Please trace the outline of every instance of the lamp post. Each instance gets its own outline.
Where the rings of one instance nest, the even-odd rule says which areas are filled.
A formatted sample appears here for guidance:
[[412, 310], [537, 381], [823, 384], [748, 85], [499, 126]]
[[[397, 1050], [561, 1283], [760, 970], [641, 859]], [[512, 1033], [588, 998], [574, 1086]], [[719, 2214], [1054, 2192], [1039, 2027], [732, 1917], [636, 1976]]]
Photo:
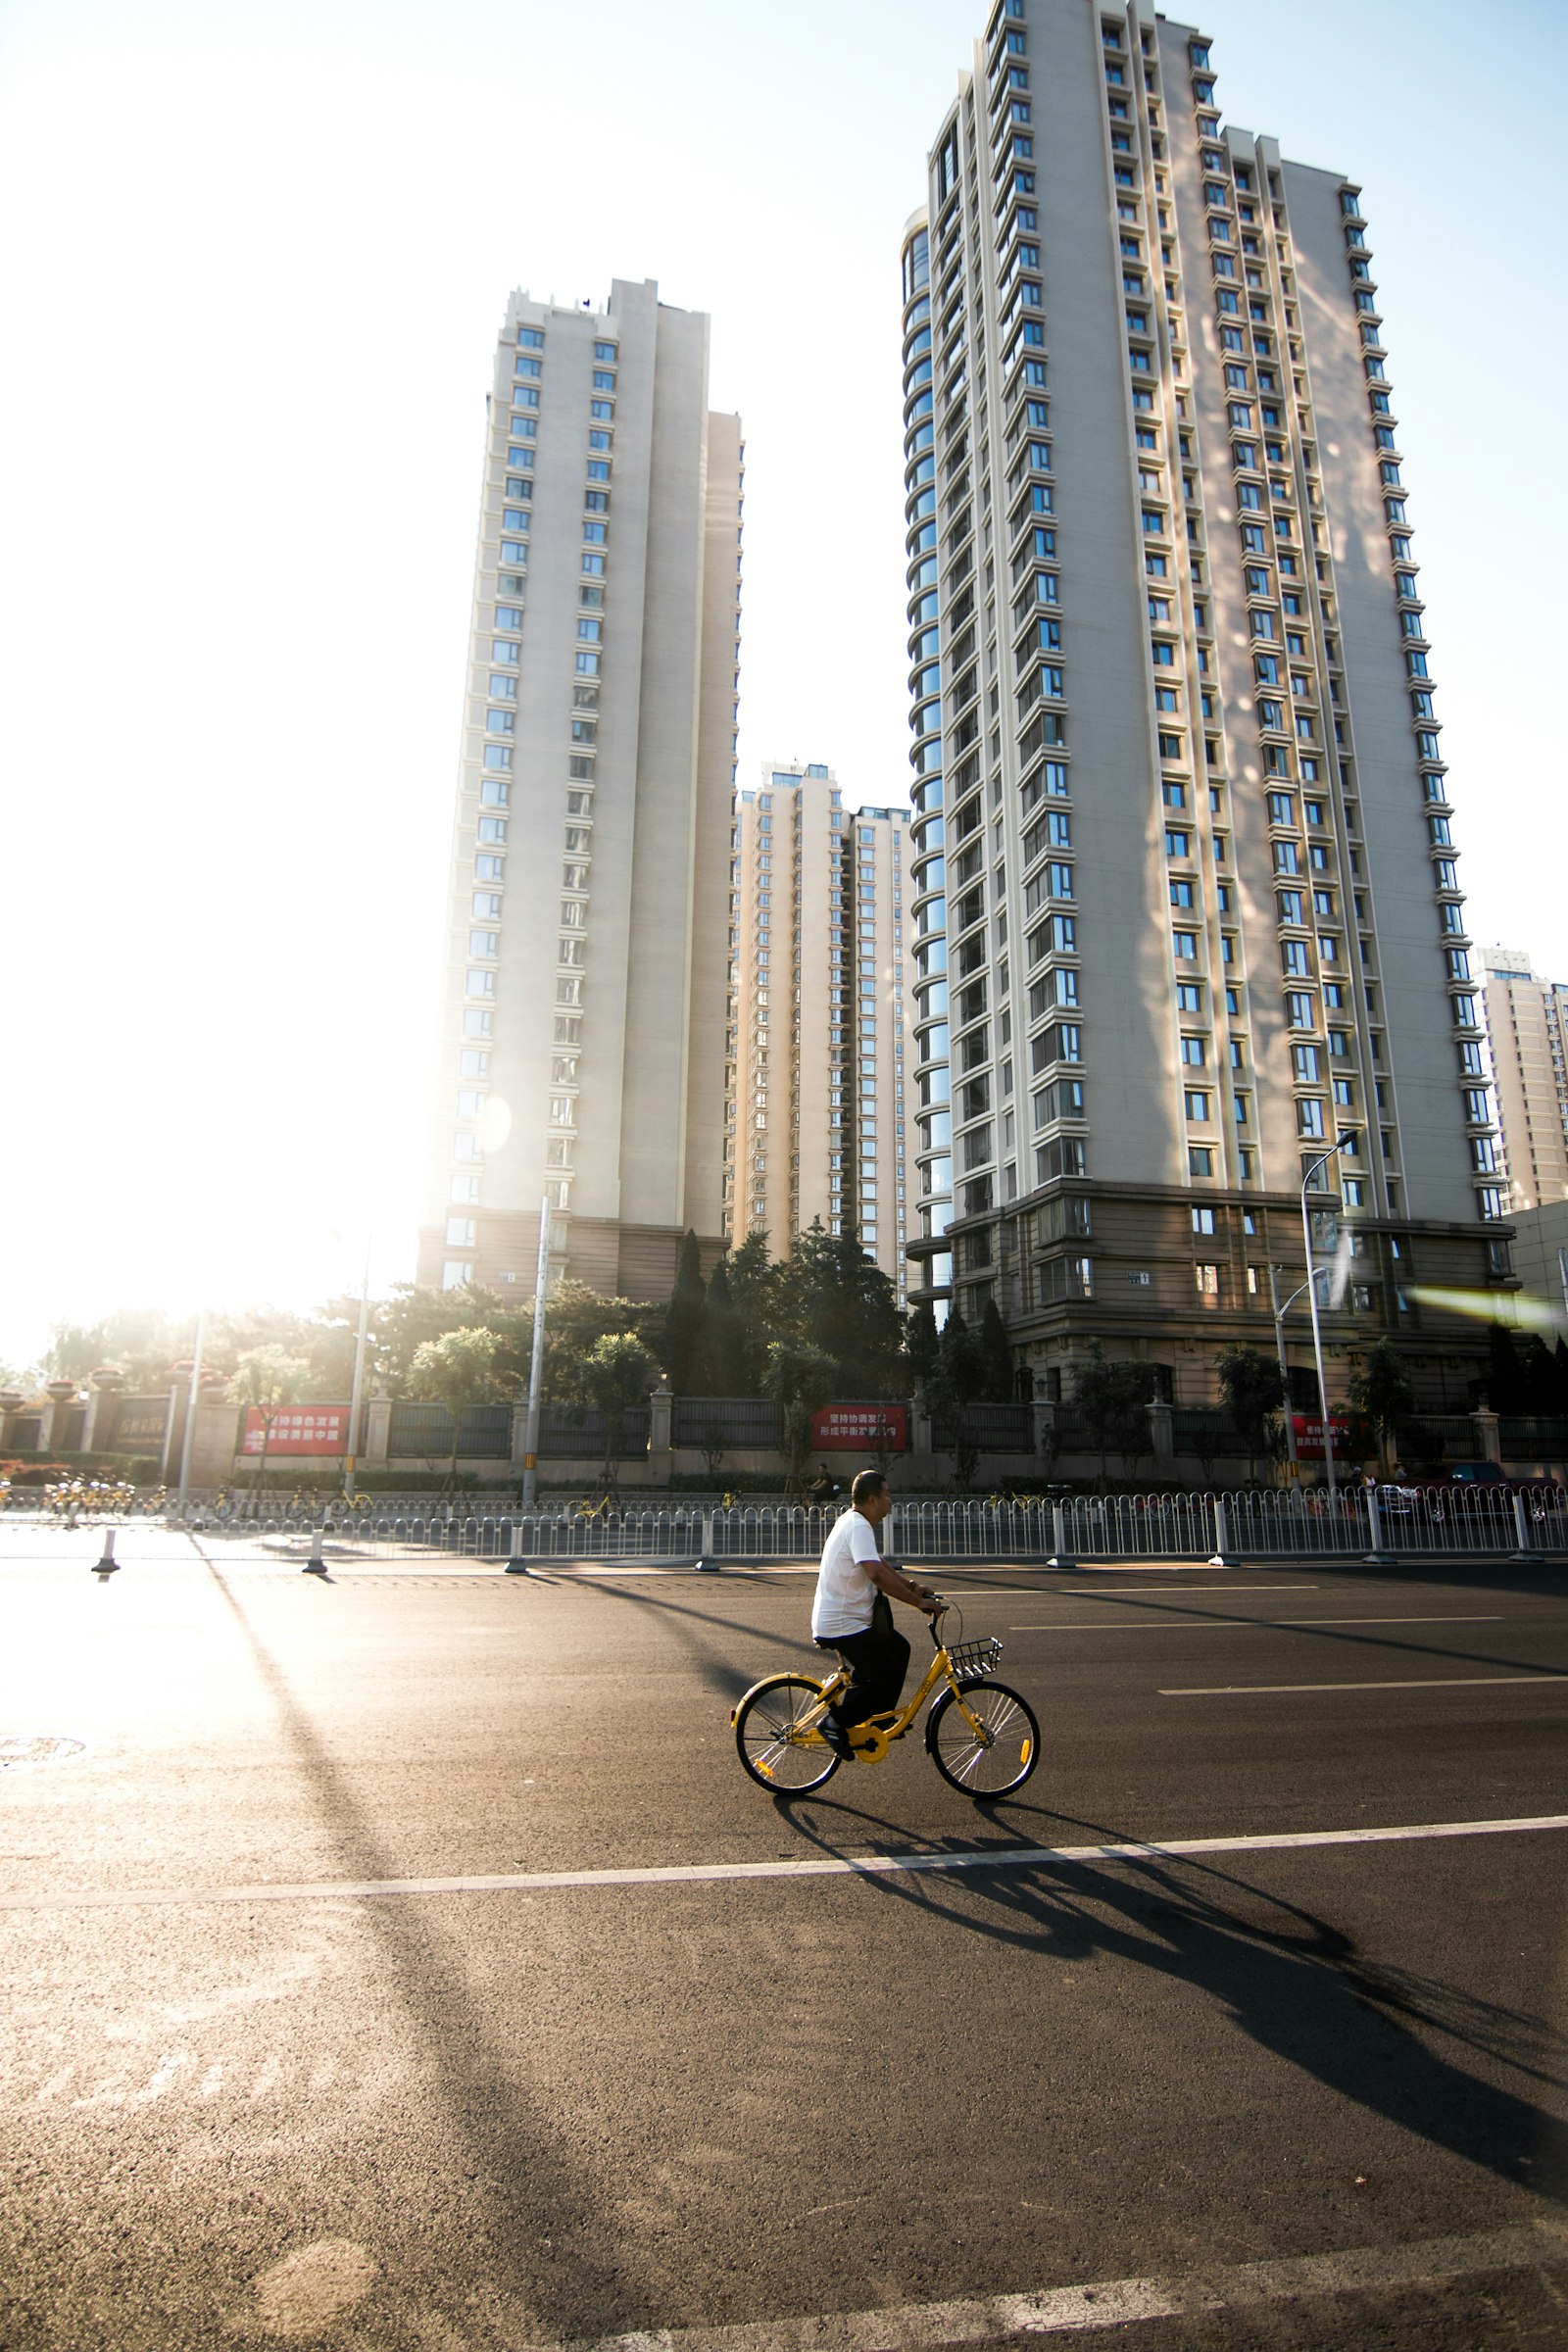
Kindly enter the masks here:
[[1318, 1301], [1307, 1195], [1320, 1170], [1341, 1152], [1352, 1146], [1357, 1140], [1359, 1131], [1349, 1130], [1338, 1134], [1331, 1148], [1312, 1161], [1304, 1175], [1300, 1189], [1302, 1225], [1306, 1266], [1306, 1288], [1310, 1311], [1313, 1347], [1321, 1408], [1326, 1471], [1331, 1511], [1337, 1499], [1337, 1490], [1332, 1434], [1322, 1350]]
[[531, 1509], [536, 1502], [538, 1482], [537, 1459], [539, 1436], [546, 1298], [548, 1294], [551, 1204], [548, 1193], [542, 1200], [524, 1447], [524, 1466], [520, 1499], [523, 1510]]
[[1292, 1468], [1293, 1481], [1299, 1476], [1299, 1464], [1294, 1427], [1294, 1413], [1283, 1325], [1284, 1317], [1290, 1308], [1309, 1286], [1303, 1282], [1281, 1305], [1278, 1297], [1276, 1277], [1280, 1269], [1271, 1263], [1268, 1270], [1271, 1301], [1275, 1330], [1279, 1369], [1282, 1385], [1288, 1455]]
[[371, 1238], [368, 1237], [361, 1297], [351, 1393], [350, 1417], [345, 1463], [343, 1492], [351, 1499], [356, 1493], [356, 1465], [367, 1348]]
[[187, 1500], [203, 1363], [206, 1318], [206, 1308], [204, 1302], [199, 1308], [181, 1443], [177, 1496], [177, 1508], [183, 1514]]

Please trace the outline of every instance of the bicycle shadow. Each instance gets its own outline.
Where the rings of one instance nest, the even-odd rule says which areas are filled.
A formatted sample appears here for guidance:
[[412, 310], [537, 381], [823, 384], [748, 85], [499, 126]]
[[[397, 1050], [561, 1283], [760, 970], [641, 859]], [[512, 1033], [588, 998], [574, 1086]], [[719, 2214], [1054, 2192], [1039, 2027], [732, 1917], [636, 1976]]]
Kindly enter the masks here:
[[[972, 1853], [994, 1844], [999, 1868], [918, 1873], [867, 1872], [863, 1886], [947, 1927], [1056, 1963], [1118, 1962], [1194, 1987], [1208, 1997], [1254, 2046], [1348, 2102], [1528, 2191], [1558, 2195], [1568, 2186], [1568, 2123], [1529, 2091], [1560, 2088], [1568, 2071], [1568, 2034], [1544, 2015], [1510, 2007], [1444, 1978], [1374, 1959], [1329, 1919], [1201, 1856], [1010, 1862], [1034, 1838], [940, 1839], [917, 1847], [906, 1836], [880, 1852]], [[777, 1796], [774, 1809], [812, 1846], [846, 1860], [845, 1820], [893, 1829], [858, 1808], [822, 1798]], [[1031, 1807], [1007, 1807], [1090, 1833], [1098, 1843], [1135, 1842], [1125, 1833]], [[1434, 2037], [1508, 2072], [1521, 2087], [1505, 2087], [1432, 2045]], [[839, 1815], [835, 1825], [811, 1819], [812, 1811]]]

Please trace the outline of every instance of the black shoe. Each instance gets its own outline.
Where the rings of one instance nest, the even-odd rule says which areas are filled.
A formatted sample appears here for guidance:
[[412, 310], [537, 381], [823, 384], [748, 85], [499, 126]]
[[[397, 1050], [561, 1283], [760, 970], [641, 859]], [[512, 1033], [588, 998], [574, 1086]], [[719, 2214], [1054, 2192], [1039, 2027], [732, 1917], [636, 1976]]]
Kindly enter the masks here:
[[823, 1740], [840, 1758], [851, 1758], [855, 1751], [848, 1733], [832, 1714], [826, 1714], [815, 1728]]

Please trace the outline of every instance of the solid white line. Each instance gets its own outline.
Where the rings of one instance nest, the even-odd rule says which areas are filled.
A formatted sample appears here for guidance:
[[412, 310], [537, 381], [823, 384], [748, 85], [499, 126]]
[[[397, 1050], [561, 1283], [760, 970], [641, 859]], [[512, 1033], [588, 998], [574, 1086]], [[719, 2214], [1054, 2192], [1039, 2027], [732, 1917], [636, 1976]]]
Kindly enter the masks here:
[[1234, 1633], [1245, 1624], [1287, 1630], [1295, 1625], [1503, 1625], [1502, 1611], [1494, 1608], [1490, 1616], [1465, 1616], [1461, 1618], [1199, 1618], [1191, 1625], [1174, 1625], [1166, 1618], [1158, 1618], [1151, 1625], [1139, 1625], [1125, 1618], [1079, 1618], [1070, 1625], [1008, 1625], [1008, 1633]]
[[932, 1873], [1169, 1859], [1200, 1854], [1246, 1852], [1518, 1834], [1568, 1829], [1568, 1814], [1416, 1825], [1062, 1847], [1004, 1847], [808, 1858], [752, 1863], [708, 1863], [506, 1875], [245, 1886], [125, 1889], [35, 1894], [0, 1894], [0, 1911], [36, 1911], [343, 1899], [472, 1893], [534, 1893], [585, 1888]]
[[540, 2347], [538, 2352], [886, 2352], [1058, 2334], [1093, 2332], [1175, 2315], [1208, 2318], [1220, 2312], [1331, 2294], [1369, 2293], [1435, 2283], [1492, 2272], [1561, 2266], [1568, 2258], [1568, 2234], [1554, 2222], [1391, 2247], [1357, 2247], [1320, 2254], [1219, 2267], [1185, 2276], [1127, 2278], [1018, 2294], [721, 2326], [641, 2330], [571, 2346]]
[[1568, 1686], [1568, 1670], [1548, 1674], [1344, 1682], [1340, 1683], [1295, 1683], [1288, 1685], [1258, 1686], [1185, 1687], [1159, 1690], [1159, 1695], [1232, 1695], [1236, 1694], [1365, 1690], [1369, 1691], [1482, 1687], [1511, 1687], [1516, 1685], [1556, 1683]]

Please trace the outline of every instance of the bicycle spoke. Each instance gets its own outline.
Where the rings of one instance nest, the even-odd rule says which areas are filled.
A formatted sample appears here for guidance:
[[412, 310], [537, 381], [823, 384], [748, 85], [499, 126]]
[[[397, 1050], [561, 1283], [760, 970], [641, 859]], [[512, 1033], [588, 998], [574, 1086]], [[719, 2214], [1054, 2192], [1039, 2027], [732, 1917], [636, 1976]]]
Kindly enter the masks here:
[[1006, 1687], [977, 1680], [964, 1686], [960, 1696], [947, 1695], [939, 1700], [928, 1722], [927, 1746], [938, 1768], [954, 1787], [976, 1796], [997, 1796], [1022, 1785], [1038, 1762], [1038, 1727], [1028, 1703]]

